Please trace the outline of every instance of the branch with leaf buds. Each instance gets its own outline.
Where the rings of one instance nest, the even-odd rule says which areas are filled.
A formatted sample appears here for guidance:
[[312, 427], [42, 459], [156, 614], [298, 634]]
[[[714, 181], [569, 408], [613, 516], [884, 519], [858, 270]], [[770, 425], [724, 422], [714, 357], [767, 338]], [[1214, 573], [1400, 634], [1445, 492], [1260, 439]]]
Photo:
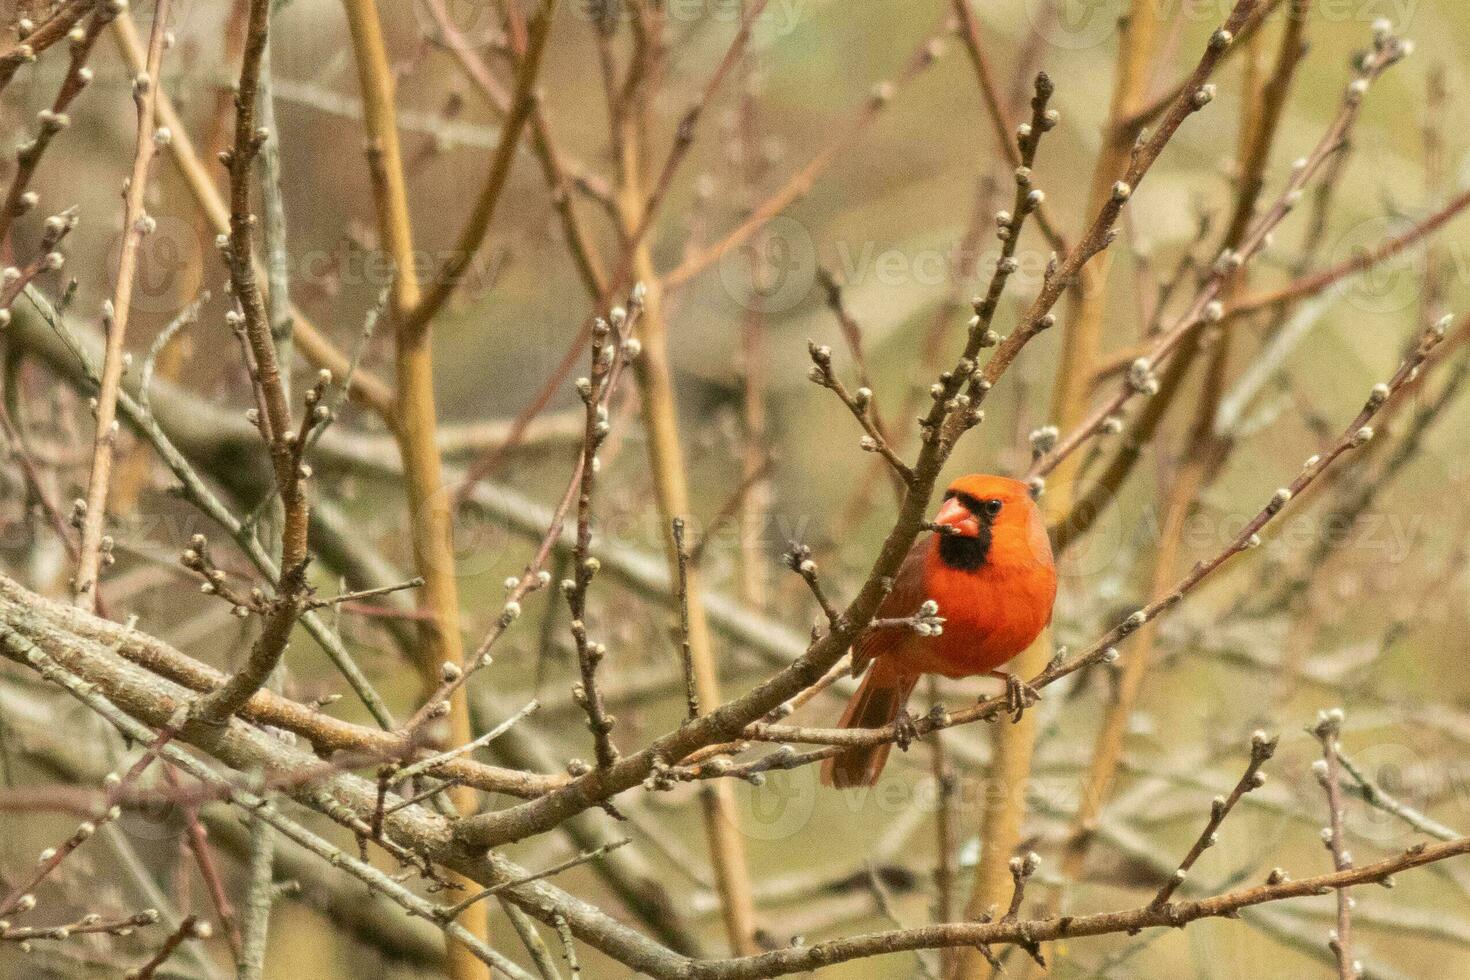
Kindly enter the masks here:
[[940, 610], [937, 602], [929, 599], [924, 601], [916, 612], [910, 616], [889, 618], [877, 618], [871, 621], [868, 626], [869, 631], [892, 629], [900, 629], [909, 630], [926, 637], [942, 635], [945, 618], [939, 614]]
[[[1339, 457], [1367, 444], [1375, 435], [1370, 423], [1387, 402], [1412, 378], [1443, 339], [1452, 318], [1448, 316], [1421, 334], [1412, 350], [1389, 381], [1373, 386], [1362, 409], [1330, 447], [1308, 459], [1295, 480], [1276, 490], [1267, 503], [1217, 555], [1197, 564], [1170, 589], [1127, 617], [1076, 655], [1057, 658], [1027, 683], [1038, 690], [1088, 666], [1118, 659], [1117, 645], [1146, 624], [1171, 609], [1232, 558], [1261, 544], [1260, 532], [1295, 498], [1318, 479]], [[757, 741], [800, 742], [838, 747], [877, 744], [898, 739], [899, 734], [894, 724], [874, 729], [821, 729], [760, 723], [747, 724], [740, 737]], [[914, 722], [916, 736], [955, 725], [996, 718], [1007, 705], [1005, 696], [989, 698], [939, 718], [927, 717]]]
[[7, 923], [0, 930], [0, 941], [26, 943], [39, 940], [64, 941], [76, 935], [99, 934], [121, 937], [129, 935], [138, 929], [157, 924], [160, 915], [156, 909], [146, 909], [140, 912], [120, 917], [105, 917], [96, 913], [89, 913], [71, 922], [56, 926], [14, 926]]
[[[1352, 856], [1347, 848], [1344, 829], [1345, 813], [1341, 780], [1342, 768], [1338, 753], [1343, 714], [1339, 708], [1320, 713], [1312, 732], [1321, 743], [1323, 757], [1314, 766], [1314, 772], [1326, 795], [1329, 809], [1329, 822], [1322, 832], [1322, 843], [1333, 858], [1334, 869], [1338, 872], [1349, 871], [1353, 866]], [[1352, 909], [1354, 901], [1347, 888], [1337, 890], [1337, 916], [1336, 927], [1329, 936], [1329, 945], [1337, 961], [1339, 980], [1356, 980], [1361, 974], [1361, 965], [1354, 960], [1352, 950]]]
[[77, 224], [78, 210], [73, 206], [45, 220], [37, 257], [24, 266], [9, 266], [0, 271], [0, 328], [7, 326], [11, 319], [10, 306], [40, 273], [60, 270], [65, 262], [65, 257], [58, 249], [64, 239]]
[[1212, 799], [1210, 817], [1203, 831], [1170, 878], [1159, 890], [1151, 903], [1151, 907], [1162, 907], [1170, 901], [1176, 889], [1182, 884], [1203, 852], [1218, 843], [1217, 830], [1239, 802], [1242, 797], [1265, 784], [1265, 775], [1259, 770], [1273, 756], [1280, 738], [1267, 736], [1265, 732], [1257, 731], [1252, 736], [1250, 746], [1250, 760], [1245, 771], [1228, 796], [1218, 796]]
[[811, 547], [793, 541], [782, 559], [784, 564], [803, 579], [826, 617], [829, 627], [836, 628], [841, 622], [841, 613], [833, 604], [826, 594], [818, 578], [818, 567], [812, 556]]
[[124, 980], [149, 980], [185, 941], [192, 939], [205, 940], [211, 937], [213, 933], [211, 925], [194, 915], [189, 915], [184, 918], [176, 929], [164, 941], [151, 958], [138, 968], [127, 971], [124, 975]]
[[0, 91], [7, 86], [21, 66], [35, 62], [39, 54], [68, 36], [88, 11], [96, 7], [106, 7], [111, 17], [126, 7], [126, 0], [105, 0], [100, 4], [95, 0], [67, 0], [53, 10], [50, 16], [38, 25], [26, 17], [19, 18], [16, 26], [17, 42], [0, 52]]
[[897, 454], [883, 433], [873, 403], [873, 391], [865, 385], [850, 393], [832, 369], [832, 349], [809, 340], [809, 354], [814, 364], [807, 375], [811, 381], [834, 392], [858, 422], [865, 433], [860, 444], [864, 451], [878, 453], [883, 457], [905, 485], [911, 484], [914, 478], [913, 470]]
[[621, 310], [611, 317], [617, 327], [600, 317], [593, 324], [589, 376], [578, 379], [576, 386], [585, 408], [585, 428], [579, 470], [576, 531], [569, 588], [564, 588], [571, 617], [570, 627], [577, 653], [581, 681], [573, 687], [573, 697], [587, 714], [587, 725], [593, 736], [597, 766], [606, 768], [620, 756], [610, 737], [615, 721], [607, 712], [598, 684], [597, 671], [607, 651], [604, 645], [589, 638], [587, 624], [587, 592], [601, 563], [591, 554], [592, 538], [593, 500], [600, 465], [598, 451], [611, 431], [608, 402], [622, 364], [622, 346], [630, 326], [626, 314]]
[[156, 127], [155, 116], [170, 8], [170, 0], [160, 0], [155, 7], [145, 71], [133, 78], [133, 96], [136, 106], [136, 141], [132, 169], [124, 190], [123, 236], [114, 291], [103, 312], [105, 344], [95, 418], [93, 453], [86, 497], [80, 512], [81, 532], [78, 559], [73, 581], [73, 599], [79, 607], [95, 608], [99, 574], [106, 561], [103, 545], [106, 512], [118, 426], [116, 420], [117, 402], [126, 358], [124, 345], [131, 308], [134, 283], [143, 237], [154, 229], [155, 221], [145, 211], [145, 193], [156, 148], [168, 141], [168, 130]]
[[[489, 662], [491, 650], [520, 615], [522, 599], [551, 583], [551, 573], [544, 567], [562, 536], [567, 518], [580, 496], [584, 470], [589, 464], [584, 429], [584, 453], [579, 456], [562, 499], [552, 516], [535, 554], [523, 573], [506, 580], [507, 597], [499, 616], [462, 669], [454, 665], [444, 665], [440, 684], [415, 714], [398, 729], [410, 737], [428, 718], [441, 716], [447, 709], [449, 697], [464, 684], [469, 676]], [[627, 307], [613, 307], [606, 322], [618, 342], [605, 344], [605, 350], [611, 350], [611, 360], [598, 402], [603, 411], [591, 409], [596, 421], [607, 421], [607, 408], [624, 367], [639, 355], [642, 345], [629, 333], [644, 309], [645, 288], [640, 282], [631, 289]], [[577, 586], [574, 579], [559, 583], [562, 591], [568, 594]], [[589, 561], [596, 562], [595, 557], [587, 556]]]
[[68, 69], [49, 108], [37, 113], [37, 131], [32, 139], [21, 144], [16, 151], [16, 169], [4, 201], [0, 206], [0, 241], [5, 241], [15, 218], [32, 210], [39, 202], [39, 194], [28, 188], [52, 139], [70, 125], [71, 119], [68, 111], [72, 103], [93, 78], [93, 70], [86, 64], [96, 40], [104, 28], [115, 18], [117, 11], [112, 3], [96, 4], [85, 28], [79, 24], [66, 33], [71, 47]]
[[275, 595], [265, 599], [263, 628], [240, 668], [219, 688], [199, 700], [191, 710], [191, 720], [218, 728], [264, 685], [284, 653], [288, 639], [309, 598], [307, 534], [309, 515], [305, 484], [312, 474], [303, 456], [313, 431], [329, 422], [332, 412], [321, 403], [332, 376], [324, 368], [304, 397], [306, 410], [298, 426], [294, 421], [276, 352], [274, 334], [257, 279], [253, 253], [254, 217], [250, 210], [252, 165], [269, 133], [256, 128], [257, 95], [269, 23], [269, 0], [251, 0], [248, 17], [244, 55], [237, 92], [233, 147], [220, 155], [230, 174], [230, 232], [218, 241], [230, 276], [231, 290], [238, 307], [226, 316], [239, 331], [259, 409], [254, 421], [267, 446], [282, 510], [280, 576]]
[[[1224, 250], [1217, 258], [1208, 277], [1179, 318], [1153, 341], [1147, 353], [1131, 362], [1119, 391], [1093, 408], [1081, 423], [1064, 435], [1043, 455], [1035, 460], [1028, 473], [1029, 480], [1042, 479], [1098, 432], [1115, 427], [1120, 410], [1136, 396], [1151, 397], [1161, 389], [1155, 371], [1192, 332], [1221, 323], [1226, 313], [1220, 297], [1225, 285], [1266, 246], [1274, 230], [1298, 204], [1308, 183], [1338, 151], [1360, 114], [1362, 103], [1372, 81], [1411, 52], [1413, 45], [1381, 24], [1375, 26], [1372, 48], [1358, 59], [1338, 113], [1310, 153], [1294, 163], [1286, 187], [1273, 205], [1256, 219], [1237, 247]], [[1114, 201], [1122, 202], [1132, 193], [1132, 186], [1124, 180], [1114, 187]], [[1207, 101], [1205, 88], [1198, 90], [1198, 98]]]

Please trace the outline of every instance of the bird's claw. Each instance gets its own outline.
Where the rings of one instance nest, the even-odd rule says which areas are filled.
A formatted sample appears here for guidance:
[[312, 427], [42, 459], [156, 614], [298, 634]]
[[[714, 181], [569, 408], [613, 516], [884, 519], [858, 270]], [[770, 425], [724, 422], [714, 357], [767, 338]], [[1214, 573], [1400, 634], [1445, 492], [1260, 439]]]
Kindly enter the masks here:
[[895, 731], [895, 742], [901, 750], [907, 751], [909, 747], [919, 736], [917, 727], [912, 717], [906, 708], [901, 708], [896, 716], [894, 721]]
[[1014, 674], [996, 671], [996, 675], [1004, 680], [1006, 687], [1005, 695], [1007, 712], [1014, 724], [1020, 720], [1025, 710], [1041, 699], [1041, 694], [1037, 689]]

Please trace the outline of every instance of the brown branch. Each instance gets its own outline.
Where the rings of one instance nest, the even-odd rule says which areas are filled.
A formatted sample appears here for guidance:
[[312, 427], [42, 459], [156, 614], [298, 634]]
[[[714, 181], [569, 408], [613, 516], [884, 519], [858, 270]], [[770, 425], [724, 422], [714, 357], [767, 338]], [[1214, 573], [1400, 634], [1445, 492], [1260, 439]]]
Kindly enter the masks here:
[[[1185, 78], [1121, 120], [1119, 126], [1136, 132], [1149, 124], [1166, 110], [1179, 95], [1190, 88], [1190, 81]], [[1243, 42], [1233, 46], [1232, 51], [1246, 50], [1248, 46], [1243, 43], [1251, 39], [1269, 17], [1284, 0], [1266, 0], [1263, 4], [1251, 13], [1236, 33], [1236, 42]]]
[[[1069, 280], [1112, 240], [1109, 233], [1126, 200], [1126, 194], [1106, 205], [1081, 243], [1057, 267], [1011, 333], [999, 344], [982, 370], [975, 361], [988, 339], [982, 318], [975, 319], [954, 369], [944, 374], [933, 390], [933, 403], [922, 424], [924, 438], [914, 470], [916, 478], [904, 495], [895, 524], [886, 538], [866, 580], [842, 615], [842, 626], [819, 637], [796, 662], [742, 696], [654, 740], [650, 746], [608, 768], [583, 775], [564, 788], [527, 804], [468, 818], [456, 825], [456, 834], [467, 845], [480, 849], [548, 830], [570, 815], [640, 784], [653, 771], [655, 760], [682, 759], [704, 746], [734, 740], [751, 723], [817, 681], [845, 654], [848, 646], [869, 623], [887, 592], [884, 582], [894, 575], [924, 523], [933, 487], [957, 440], [980, 421], [982, 401], [1029, 341], [1050, 325], [1049, 314]], [[1133, 186], [1142, 179], [1183, 120], [1207, 103], [1192, 96], [1180, 100], [1137, 154], [1129, 173]], [[1202, 82], [1218, 61], [1221, 49], [1210, 46], [1196, 71]], [[1253, 2], [1242, 0], [1232, 13], [1226, 29], [1244, 17]]]
[[1022, 919], [984, 923], [955, 923], [889, 931], [782, 949], [755, 957], [695, 964], [688, 975], [699, 980], [750, 980], [786, 975], [873, 956], [926, 948], [1011, 944], [1019, 945], [1110, 934], [1133, 934], [1147, 928], [1178, 928], [1207, 917], [1233, 917], [1241, 910], [1273, 902], [1320, 895], [1356, 885], [1380, 883], [1398, 873], [1470, 853], [1470, 838], [1461, 838], [1451, 843], [1417, 844], [1396, 855], [1369, 865], [1298, 880], [1289, 879], [1240, 889], [1197, 900], [1176, 901], [1158, 908], [1148, 905], [1122, 911], [1032, 920]]
[[146, 213], [144, 200], [154, 154], [161, 143], [166, 143], [169, 134], [155, 126], [157, 94], [161, 86], [161, 67], [170, 12], [170, 0], [160, 0], [155, 10], [144, 70], [133, 77], [133, 96], [136, 106], [136, 140], [131, 172], [124, 189], [123, 236], [113, 295], [102, 315], [106, 341], [96, 409], [93, 454], [82, 518], [78, 561], [72, 584], [74, 601], [80, 606], [95, 608], [100, 570], [110, 559], [104, 552], [104, 530], [117, 431], [116, 416], [118, 394], [124, 369], [126, 331], [132, 309], [132, 297], [141, 241], [155, 223]]
[[[238, 958], [243, 945], [238, 918], [224, 885], [207, 831], [200, 818], [198, 805], [183, 803], [188, 847], [220, 921], [233, 954]], [[165, 765], [164, 774], [171, 793], [178, 793], [181, 788], [175, 768], [171, 765]]]
[[39, 54], [66, 37], [74, 27], [89, 10], [103, 5], [94, 0], [67, 0], [52, 11], [51, 15], [24, 37], [0, 52], [0, 92], [7, 86], [21, 66], [35, 61]]
[[685, 521], [681, 518], [674, 518], [670, 525], [678, 560], [677, 590], [679, 601], [679, 636], [680, 658], [684, 683], [687, 718], [692, 720], [700, 714], [700, 706], [693, 660], [689, 637], [689, 616], [688, 571], [690, 563], [695, 560], [686, 547], [685, 540]]
[[86, 64], [98, 36], [117, 14], [110, 3], [96, 3], [91, 17], [79, 37], [72, 41], [68, 68], [49, 109], [38, 114], [39, 125], [35, 137], [16, 150], [17, 166], [4, 201], [0, 206], [0, 242], [5, 242], [14, 218], [29, 211], [36, 205], [38, 196], [29, 186], [46, 150], [53, 138], [70, 125], [69, 106], [93, 78], [93, 70]]
[[[994, 130], [994, 139], [1011, 167], [1026, 166], [1015, 138], [1017, 129], [999, 91], [987, 53], [987, 44], [981, 33], [980, 23], [969, 0], [950, 0], [958, 25], [958, 33], [974, 70], [987, 116]], [[1043, 235], [1054, 250], [1060, 253], [1068, 252], [1068, 245], [1043, 202], [1037, 207], [1036, 220]]]
[[[535, 86], [558, 0], [545, 0], [530, 24], [528, 46], [518, 65], [515, 88], [508, 114], [503, 122], [501, 138], [492, 159], [487, 177], [447, 263], [439, 270], [423, 295], [410, 309], [401, 311], [397, 327], [403, 337], [411, 337], [425, 330], [459, 285], [482, 244], [506, 185], [523, 130], [537, 100]], [[414, 275], [412, 269], [399, 268], [399, 277]]]
[[[349, 357], [331, 343], [294, 304], [290, 309], [295, 347], [315, 366], [331, 371], [337, 377], [355, 376], [350, 397], [378, 415], [391, 431], [397, 429], [392, 392], [381, 379], [360, 368], [353, 373]], [[230, 207], [222, 197], [213, 178], [197, 153], [184, 125], [167, 94], [159, 90], [156, 97], [159, 121], [172, 133], [166, 149], [201, 211], [218, 234], [230, 234]], [[114, 36], [125, 60], [134, 72], [143, 71], [145, 55], [130, 13], [124, 9], [116, 18]]]
[[150, 959], [138, 968], [128, 971], [125, 975], [126, 980], [150, 980], [156, 972], [174, 953], [188, 939], [206, 939], [211, 936], [212, 930], [208, 923], [201, 921], [193, 914], [185, 917]]
[[864, 451], [877, 453], [888, 463], [898, 481], [899, 489], [913, 481], [913, 472], [892, 447], [882, 429], [873, 400], [873, 391], [865, 385], [850, 393], [832, 369], [832, 349], [809, 340], [808, 351], [814, 365], [809, 373], [809, 380], [834, 392], [865, 432], [860, 444]]
[[[1350, 871], [1354, 865], [1346, 845], [1344, 825], [1345, 814], [1341, 781], [1342, 768], [1338, 753], [1343, 714], [1339, 709], [1321, 712], [1313, 732], [1322, 744], [1323, 757], [1315, 771], [1327, 797], [1329, 812], [1329, 825], [1323, 830], [1323, 844], [1332, 856], [1335, 870], [1339, 872]], [[1329, 939], [1329, 945], [1336, 959], [1340, 980], [1357, 980], [1361, 973], [1360, 965], [1353, 958], [1351, 929], [1353, 900], [1347, 888], [1337, 889], [1337, 924]]]
[[12, 318], [12, 307], [15, 301], [33, 282], [41, 273], [59, 271], [65, 263], [65, 257], [58, 249], [77, 224], [79, 209], [73, 206], [46, 219], [35, 258], [24, 265], [6, 267], [0, 279], [0, 330], [8, 326]]
[[1223, 322], [1230, 322], [1270, 308], [1292, 303], [1321, 293], [1337, 283], [1357, 275], [1395, 257], [1438, 231], [1470, 206], [1470, 190], [1455, 196], [1442, 206], [1404, 231], [1388, 238], [1332, 266], [1298, 278], [1280, 287], [1247, 294], [1229, 306], [1222, 317]]
[[269, 449], [276, 490], [282, 507], [280, 575], [275, 595], [267, 601], [263, 627], [243, 663], [221, 686], [198, 701], [191, 710], [191, 720], [216, 727], [241, 708], [266, 682], [280, 661], [293, 628], [304, 611], [309, 587], [306, 580], [309, 509], [304, 485], [311, 473], [302, 456], [312, 429], [327, 420], [315, 409], [331, 376], [327, 372], [307, 395], [307, 411], [298, 429], [294, 423], [283, 380], [271, 324], [257, 280], [253, 251], [254, 216], [251, 211], [251, 176], [255, 157], [269, 134], [256, 128], [257, 95], [269, 24], [269, 0], [252, 0], [247, 21], [243, 60], [236, 97], [236, 119], [232, 148], [222, 157], [230, 176], [230, 228], [226, 251], [233, 296], [240, 309], [231, 316], [245, 338], [260, 408], [257, 422]]
[[149, 909], [131, 915], [115, 918], [105, 918], [95, 913], [90, 913], [72, 922], [57, 926], [13, 926], [8, 924], [0, 930], [0, 941], [24, 943], [40, 940], [64, 941], [76, 935], [97, 934], [124, 936], [132, 934], [136, 929], [153, 925], [158, 922], [159, 916], [156, 910]]
[[1208, 849], [1217, 843], [1217, 831], [1244, 795], [1264, 785], [1265, 777], [1259, 770], [1274, 754], [1280, 738], [1270, 737], [1259, 731], [1251, 735], [1250, 760], [1245, 771], [1228, 796], [1217, 796], [1212, 800], [1210, 817], [1204, 829], [1181, 862], [1177, 870], [1158, 891], [1151, 903], [1151, 907], [1162, 907], [1168, 903], [1179, 886], [1184, 883], [1197, 860]]
[[1160, 385], [1153, 371], [1194, 331], [1223, 319], [1224, 309], [1218, 298], [1228, 281], [1249, 261], [1259, 253], [1272, 231], [1296, 206], [1307, 183], [1337, 151], [1359, 115], [1363, 99], [1372, 80], [1404, 56], [1403, 42], [1392, 34], [1376, 38], [1374, 49], [1355, 67], [1353, 80], [1347, 87], [1339, 112], [1312, 151], [1293, 169], [1285, 190], [1269, 209], [1258, 217], [1237, 248], [1222, 251], [1211, 273], [1183, 314], [1151, 344], [1149, 353], [1131, 364], [1128, 379], [1116, 394], [1093, 407], [1080, 422], [1065, 432], [1054, 448], [1034, 463], [1027, 475], [1041, 478], [1054, 471], [1137, 395], [1156, 395]]
[[615, 720], [608, 714], [597, 681], [597, 670], [607, 651], [604, 645], [590, 641], [586, 623], [588, 589], [601, 563], [591, 554], [593, 497], [600, 465], [598, 452], [611, 430], [607, 409], [628, 326], [626, 311], [618, 310], [614, 315], [616, 327], [601, 319], [594, 325], [590, 356], [590, 376], [579, 380], [577, 386], [585, 407], [585, 429], [579, 470], [576, 529], [570, 588], [565, 589], [572, 622], [570, 627], [576, 647], [581, 681], [573, 695], [587, 715], [588, 729], [593, 733], [595, 758], [600, 767], [610, 766], [620, 756], [610, 737]]

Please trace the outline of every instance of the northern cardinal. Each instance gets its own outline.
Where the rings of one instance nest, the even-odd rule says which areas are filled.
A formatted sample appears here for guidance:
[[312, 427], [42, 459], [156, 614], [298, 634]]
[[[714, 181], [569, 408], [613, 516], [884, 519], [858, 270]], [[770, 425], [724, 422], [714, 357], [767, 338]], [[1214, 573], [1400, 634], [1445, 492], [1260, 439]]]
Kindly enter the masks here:
[[[905, 703], [921, 675], [931, 673], [953, 678], [995, 674], [1006, 679], [1012, 702], [1024, 705], [1024, 684], [996, 669], [1029, 646], [1050, 621], [1057, 583], [1052, 551], [1045, 524], [1024, 483], [997, 476], [972, 473], [951, 483], [933, 523], [941, 529], [918, 539], [905, 558], [891, 590], [878, 609], [876, 620], [914, 617], [928, 599], [937, 603], [942, 629], [925, 633], [906, 624], [871, 629], [857, 640], [852, 651], [852, 673], [868, 672], [838, 721], [841, 728], [875, 728], [906, 718]], [[874, 785], [885, 765], [891, 743], [852, 748], [823, 762], [822, 782], [840, 788]]]

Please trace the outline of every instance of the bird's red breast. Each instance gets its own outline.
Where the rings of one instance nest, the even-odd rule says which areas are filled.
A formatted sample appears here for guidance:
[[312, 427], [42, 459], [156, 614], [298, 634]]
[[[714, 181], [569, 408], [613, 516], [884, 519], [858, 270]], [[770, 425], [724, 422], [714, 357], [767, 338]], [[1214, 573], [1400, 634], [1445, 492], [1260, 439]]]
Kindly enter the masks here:
[[[954, 678], [988, 674], [1027, 648], [1050, 622], [1057, 583], [1053, 555], [1043, 519], [1025, 484], [1002, 477], [976, 474], [959, 478], [949, 486], [934, 522], [950, 532], [933, 532], [915, 541], [876, 617], [895, 620], [916, 614], [926, 600], [934, 601], [944, 622], [939, 635], [925, 635], [903, 626], [868, 631], [854, 646], [853, 669], [856, 673], [873, 664], [839, 723], [843, 727], [877, 727], [893, 721], [920, 675], [932, 673]], [[887, 755], [887, 745], [836, 755], [824, 768], [824, 781], [842, 786], [874, 783]]]

